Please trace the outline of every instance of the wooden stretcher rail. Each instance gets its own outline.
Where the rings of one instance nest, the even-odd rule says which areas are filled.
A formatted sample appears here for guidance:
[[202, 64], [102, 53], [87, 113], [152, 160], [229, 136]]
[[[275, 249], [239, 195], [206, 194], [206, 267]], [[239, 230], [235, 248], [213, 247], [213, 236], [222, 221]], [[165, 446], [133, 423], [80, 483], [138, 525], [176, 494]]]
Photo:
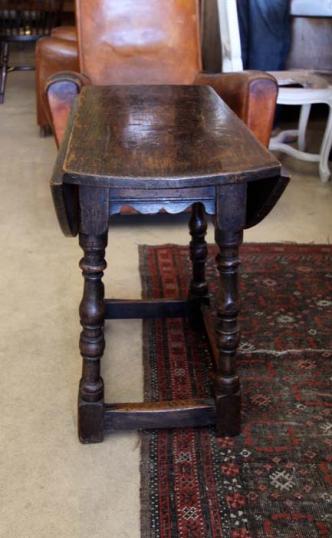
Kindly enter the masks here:
[[210, 350], [211, 355], [215, 368], [217, 367], [219, 354], [216, 338], [215, 327], [215, 323], [212, 317], [210, 309], [206, 306], [202, 305], [202, 313], [204, 325], [205, 330]]
[[211, 399], [195, 399], [191, 400], [180, 400], [137, 403], [109, 404], [105, 404], [104, 411], [104, 430], [109, 431], [127, 429], [154, 429], [165, 428], [186, 427], [207, 426], [215, 423], [215, 402]]
[[189, 304], [187, 300], [152, 299], [150, 300], [129, 300], [107, 299], [105, 301], [105, 319], [147, 319], [151, 318], [178, 317], [184, 317], [188, 315], [189, 311]]

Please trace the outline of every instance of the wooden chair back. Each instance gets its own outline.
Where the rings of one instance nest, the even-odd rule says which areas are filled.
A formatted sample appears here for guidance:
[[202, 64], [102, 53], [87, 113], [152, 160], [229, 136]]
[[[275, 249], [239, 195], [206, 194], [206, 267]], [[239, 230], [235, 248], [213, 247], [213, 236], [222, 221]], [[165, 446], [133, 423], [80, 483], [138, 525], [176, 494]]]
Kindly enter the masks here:
[[43, 36], [49, 35], [53, 27], [59, 24], [63, 4], [63, 0], [0, 0], [0, 39], [8, 41], [34, 41]]

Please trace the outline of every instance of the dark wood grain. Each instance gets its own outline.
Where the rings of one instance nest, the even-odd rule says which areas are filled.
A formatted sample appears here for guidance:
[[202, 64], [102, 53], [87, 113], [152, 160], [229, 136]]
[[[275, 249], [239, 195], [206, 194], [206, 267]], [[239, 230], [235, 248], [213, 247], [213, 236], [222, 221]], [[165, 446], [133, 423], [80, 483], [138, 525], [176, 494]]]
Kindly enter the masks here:
[[238, 270], [240, 265], [239, 252], [239, 247], [242, 241], [246, 217], [246, 185], [226, 185], [218, 188], [217, 205], [217, 212], [215, 224], [215, 240], [220, 250], [216, 260], [220, 278], [220, 285], [217, 297], [217, 322], [216, 326], [217, 344], [219, 352], [214, 380], [217, 418], [216, 423], [218, 435], [236, 435], [240, 433], [240, 419], [241, 401], [240, 384], [236, 369], [236, 353], [240, 338], [240, 333], [238, 324], [239, 302]]
[[69, 121], [66, 129], [63, 141], [60, 147], [54, 167], [50, 182], [50, 186], [54, 205], [56, 213], [61, 229], [65, 236], [77, 236], [79, 225], [79, 213], [78, 190], [77, 186], [64, 183], [63, 165], [72, 128], [73, 120], [75, 114], [77, 103], [74, 104], [69, 117]]
[[84, 279], [84, 291], [79, 310], [82, 331], [80, 337], [80, 350], [83, 360], [83, 369], [79, 392], [79, 437], [82, 442], [92, 441], [99, 442], [103, 440], [103, 420], [104, 384], [100, 372], [100, 360], [103, 354], [105, 345], [103, 325], [105, 312], [104, 293], [104, 286], [102, 282], [103, 271], [106, 267], [106, 262], [104, 258], [107, 241], [107, 234], [99, 236], [80, 233], [80, 245], [83, 250], [84, 255], [80, 262], [80, 266]]
[[105, 431], [109, 431], [127, 429], [135, 429], [164, 428], [208, 426], [215, 422], [215, 405], [213, 400], [179, 400], [139, 403], [105, 404]]
[[[83, 363], [83, 372], [79, 392], [79, 439], [85, 443], [102, 441], [105, 431], [130, 428], [180, 427], [216, 424], [218, 435], [237, 435], [240, 431], [241, 394], [239, 378], [236, 371], [236, 354], [239, 341], [238, 315], [239, 311], [238, 273], [240, 245], [244, 228], [258, 222], [272, 209], [288, 181], [280, 172], [280, 164], [254, 137], [211, 88], [203, 86], [120, 86], [116, 87], [93, 87], [84, 89], [74, 109], [59, 155], [51, 183], [55, 206], [63, 232], [74, 235], [78, 231], [84, 256], [80, 263], [84, 278], [84, 290], [80, 310], [82, 328], [80, 347]], [[104, 388], [99, 366], [105, 346], [103, 328], [105, 319], [132, 318], [179, 317], [188, 316], [194, 329], [205, 330], [215, 367], [213, 378], [214, 402], [200, 400], [127, 404], [104, 404]], [[144, 213], [152, 213], [161, 209], [175, 213], [191, 207], [189, 226], [191, 237], [189, 252], [193, 268], [187, 301], [178, 299], [130, 300], [105, 299], [102, 278], [106, 263], [104, 258], [110, 217], [128, 205]], [[215, 238], [220, 250], [217, 265], [220, 276], [220, 289], [217, 299], [217, 326], [213, 327], [212, 317], [208, 313], [209, 297], [205, 274], [207, 247], [205, 240], [207, 226], [205, 212], [214, 215]]]
[[192, 279], [190, 285], [189, 296], [200, 299], [208, 297], [208, 288], [205, 276], [205, 265], [208, 252], [205, 238], [207, 231], [207, 223], [203, 204], [198, 202], [192, 205], [191, 217], [189, 223], [189, 229], [192, 239], [189, 246], [190, 248], [190, 257], [192, 264]]
[[210, 353], [214, 368], [215, 372], [217, 370], [219, 358], [219, 351], [217, 341], [217, 335], [215, 329], [215, 323], [210, 308], [203, 304], [201, 308], [204, 326], [205, 333], [207, 337], [207, 341], [209, 346]]
[[112, 215], [120, 212], [124, 204], [133, 208], [140, 213], [149, 214], [154, 214], [162, 210], [172, 214], [183, 212], [188, 209], [199, 200], [204, 207], [207, 214], [215, 214], [215, 189], [213, 186], [203, 187], [188, 188], [148, 189], [112, 188], [109, 190], [110, 194], [110, 212]]
[[157, 299], [155, 300], [128, 300], [106, 299], [105, 302], [105, 319], [138, 319], [161, 318], [170, 317], [174, 318], [187, 316], [190, 308], [188, 301], [182, 300]]
[[263, 179], [260, 181], [252, 182], [247, 185], [247, 199], [246, 222], [245, 227], [246, 229], [254, 226], [261, 222], [270, 212], [277, 203], [287, 186], [290, 180], [286, 170], [282, 169], [280, 177]]
[[111, 187], [154, 188], [198, 187], [213, 184], [254, 180], [277, 175], [281, 165], [253, 136], [240, 120], [220, 98], [214, 90], [207, 86], [112, 86], [108, 87], [84, 87], [80, 95], [78, 107], [64, 165], [67, 182]]
[[201, 329], [203, 321], [201, 311], [201, 305], [209, 303], [209, 294], [205, 274], [205, 266], [208, 253], [207, 244], [205, 239], [207, 231], [207, 222], [205, 212], [204, 203], [197, 202], [192, 205], [191, 216], [189, 222], [189, 231], [192, 238], [189, 245], [189, 249], [192, 266], [192, 277], [189, 287], [188, 298], [191, 305], [189, 316], [192, 327], [197, 330]]

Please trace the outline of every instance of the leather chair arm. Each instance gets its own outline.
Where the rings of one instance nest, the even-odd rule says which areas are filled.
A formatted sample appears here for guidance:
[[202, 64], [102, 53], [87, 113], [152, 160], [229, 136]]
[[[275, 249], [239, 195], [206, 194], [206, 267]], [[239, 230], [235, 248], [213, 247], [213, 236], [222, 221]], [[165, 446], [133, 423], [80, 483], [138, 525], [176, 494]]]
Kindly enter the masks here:
[[246, 124], [253, 132], [257, 138], [261, 142], [266, 146], [268, 146], [272, 130], [275, 111], [278, 88], [276, 80], [270, 74], [258, 71], [246, 71], [237, 73], [208, 74], [200, 73], [194, 83], [210, 85], [214, 89], [230, 107]]
[[76, 27], [72, 26], [60, 26], [52, 29], [51, 34], [51, 36], [57, 38], [72, 41], [77, 41], [77, 36]]
[[48, 79], [45, 88], [45, 95], [47, 100], [51, 123], [54, 133], [57, 146], [59, 146], [63, 139], [69, 115], [75, 98], [80, 92], [83, 86], [90, 84], [89, 78], [79, 73], [73, 72], [59, 72]]
[[77, 43], [73, 41], [65, 40], [54, 37], [46, 37], [39, 40], [36, 45], [36, 85], [37, 107], [37, 112], [38, 124], [42, 127], [49, 124], [49, 113], [47, 101], [44, 92], [46, 82], [50, 76], [60, 71], [66, 70], [71, 71], [79, 71], [79, 65]]

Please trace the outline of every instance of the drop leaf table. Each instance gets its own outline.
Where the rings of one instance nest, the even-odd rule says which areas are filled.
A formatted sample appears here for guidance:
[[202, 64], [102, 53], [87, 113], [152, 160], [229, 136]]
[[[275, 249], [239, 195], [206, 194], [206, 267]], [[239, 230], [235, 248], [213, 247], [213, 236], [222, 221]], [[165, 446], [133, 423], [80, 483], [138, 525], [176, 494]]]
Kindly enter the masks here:
[[[240, 431], [241, 396], [239, 378], [236, 371], [236, 353], [239, 342], [238, 314], [239, 308], [238, 275], [240, 246], [244, 229], [257, 224], [270, 212], [289, 182], [275, 157], [260, 144], [246, 127], [209, 86], [88, 86], [83, 89], [74, 106], [52, 176], [51, 187], [56, 211], [63, 233], [72, 236], [78, 235], [83, 254], [80, 264], [84, 279], [83, 297], [79, 309], [81, 325], [80, 350], [83, 361], [83, 371], [79, 389], [78, 411], [79, 439], [85, 443], [102, 441], [105, 433], [118, 429], [202, 426], [215, 423], [218, 435], [237, 435]], [[213, 379], [214, 399], [201, 399], [120, 404], [104, 402], [104, 385], [99, 369], [105, 345], [103, 327], [106, 319], [188, 316], [195, 327], [206, 332], [215, 366]], [[189, 224], [191, 239], [188, 253], [192, 263], [192, 276], [187, 299], [137, 301], [105, 299], [102, 278], [106, 267], [105, 254], [111, 217], [125, 206], [129, 206], [141, 213], [153, 214], [161, 210], [173, 214], [191, 209]], [[206, 214], [214, 215], [215, 239], [220, 251], [216, 261], [220, 277], [220, 289], [217, 299], [217, 320], [214, 328], [209, 308], [209, 290], [205, 279], [206, 241]]]

